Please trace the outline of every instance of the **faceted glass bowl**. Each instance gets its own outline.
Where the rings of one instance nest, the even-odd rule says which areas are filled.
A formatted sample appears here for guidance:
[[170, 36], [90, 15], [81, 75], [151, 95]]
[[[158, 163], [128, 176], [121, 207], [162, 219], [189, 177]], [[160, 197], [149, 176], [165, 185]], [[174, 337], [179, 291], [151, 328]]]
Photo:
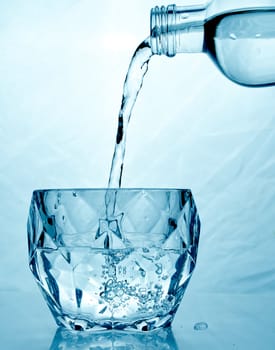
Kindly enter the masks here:
[[195, 204], [190, 190], [176, 189], [65, 189], [61, 190], [38, 190], [33, 192], [28, 221], [29, 266], [58, 325], [75, 330], [103, 330], [110, 329], [147, 331], [171, 325], [195, 266], [199, 239], [200, 223]]

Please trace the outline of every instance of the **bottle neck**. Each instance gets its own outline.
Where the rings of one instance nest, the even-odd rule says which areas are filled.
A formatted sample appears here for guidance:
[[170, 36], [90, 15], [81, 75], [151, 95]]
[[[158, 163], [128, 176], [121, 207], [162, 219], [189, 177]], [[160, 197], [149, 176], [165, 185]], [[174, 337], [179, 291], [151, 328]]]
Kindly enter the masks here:
[[203, 51], [204, 43], [204, 27], [206, 11], [206, 8], [201, 6], [189, 6], [179, 7], [175, 5], [170, 5], [166, 7], [164, 6], [152, 8], [151, 13], [151, 37], [150, 35], [152, 53], [160, 55], [174, 56], [178, 53], [195, 53]]

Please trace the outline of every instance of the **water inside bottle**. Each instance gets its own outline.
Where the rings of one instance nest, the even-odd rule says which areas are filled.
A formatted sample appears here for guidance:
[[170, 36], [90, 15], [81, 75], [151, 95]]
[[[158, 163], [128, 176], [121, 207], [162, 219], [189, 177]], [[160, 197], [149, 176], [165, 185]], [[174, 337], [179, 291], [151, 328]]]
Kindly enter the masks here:
[[259, 10], [250, 10], [218, 16], [210, 20], [205, 23], [205, 50], [211, 57], [225, 75], [233, 81], [242, 85], [254, 87], [271, 85], [275, 84], [275, 11]]

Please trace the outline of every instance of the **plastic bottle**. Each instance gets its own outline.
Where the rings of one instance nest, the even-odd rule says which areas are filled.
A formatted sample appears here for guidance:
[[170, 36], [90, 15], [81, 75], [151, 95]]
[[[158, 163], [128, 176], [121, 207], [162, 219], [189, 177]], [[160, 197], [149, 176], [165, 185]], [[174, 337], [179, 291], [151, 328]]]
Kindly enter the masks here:
[[233, 81], [242, 85], [251, 86], [275, 85], [275, 1], [274, 6], [256, 7], [248, 7], [228, 10], [224, 12], [209, 15], [208, 6], [187, 6], [181, 7], [174, 5], [156, 7], [151, 10], [151, 47], [153, 54], [173, 56], [179, 53], [194, 53], [203, 52], [208, 54], [224, 74]]

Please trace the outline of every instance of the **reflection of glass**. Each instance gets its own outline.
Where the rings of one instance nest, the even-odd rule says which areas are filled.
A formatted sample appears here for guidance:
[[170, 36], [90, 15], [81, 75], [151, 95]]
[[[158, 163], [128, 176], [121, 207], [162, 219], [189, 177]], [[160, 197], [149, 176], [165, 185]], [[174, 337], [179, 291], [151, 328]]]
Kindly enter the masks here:
[[[29, 252], [30, 267], [37, 282], [58, 325], [75, 330], [93, 329], [94, 331], [110, 329], [147, 331], [170, 325], [173, 319], [193, 271], [196, 262], [200, 225], [195, 204], [190, 190], [142, 189], [79, 189], [77, 190], [40, 190], [33, 193], [28, 224]], [[109, 205], [113, 210], [108, 210]]]
[[75, 332], [62, 328], [58, 328], [49, 350], [74, 350], [78, 349], [85, 350], [144, 350], [148, 349], [153, 350], [178, 350], [178, 347], [171, 329], [168, 327], [152, 332], [133, 332], [119, 331], [89, 332]]

